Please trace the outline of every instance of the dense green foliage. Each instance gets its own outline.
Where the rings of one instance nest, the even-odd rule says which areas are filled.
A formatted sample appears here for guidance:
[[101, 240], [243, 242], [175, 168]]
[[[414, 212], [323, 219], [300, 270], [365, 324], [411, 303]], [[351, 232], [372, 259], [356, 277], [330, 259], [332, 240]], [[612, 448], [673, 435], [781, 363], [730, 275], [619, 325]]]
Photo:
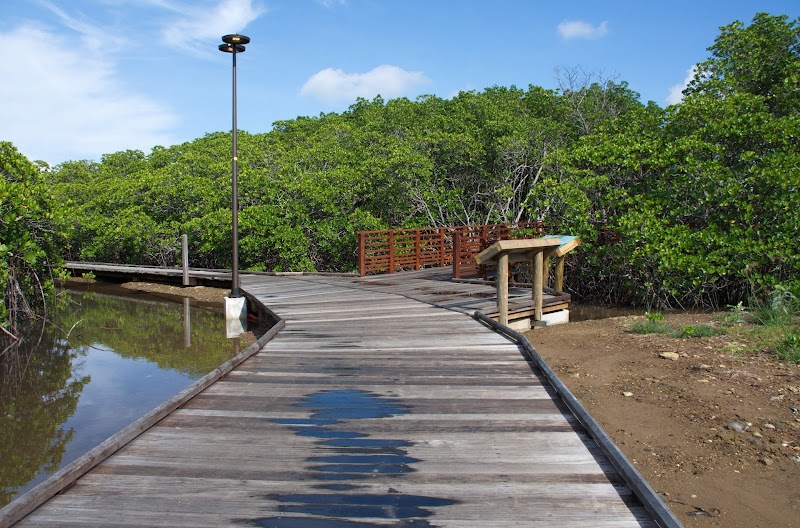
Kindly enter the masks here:
[[47, 295], [52, 291], [51, 269], [53, 265], [57, 265], [64, 246], [67, 231], [63, 223], [63, 210], [55, 204], [38, 168], [19, 153], [13, 145], [7, 142], [0, 142], [0, 280], [2, 296], [0, 304], [0, 326], [13, 328], [18, 317], [29, 317], [43, 311]]
[[[356, 230], [542, 219], [550, 231], [579, 235], [584, 241], [571, 267], [570, 287], [595, 300], [663, 306], [732, 304], [779, 285], [798, 290], [800, 148], [800, 22], [759, 13], [748, 27], [738, 21], [722, 29], [680, 104], [664, 109], [651, 102], [645, 106], [623, 81], [576, 82], [575, 72], [563, 72], [559, 89], [491, 87], [481, 92], [463, 92], [449, 100], [427, 95], [416, 100], [359, 100], [345, 112], [278, 122], [268, 134], [240, 134], [240, 255], [242, 267], [259, 270], [353, 270], [356, 262]], [[98, 163], [80, 161], [61, 164], [49, 175], [55, 193], [72, 207], [74, 234], [67, 258], [134, 263], [177, 265], [180, 233], [189, 234], [192, 266], [230, 267], [230, 140], [228, 134], [215, 133], [182, 145], [155, 148], [149, 155], [134, 150], [108, 154]]]

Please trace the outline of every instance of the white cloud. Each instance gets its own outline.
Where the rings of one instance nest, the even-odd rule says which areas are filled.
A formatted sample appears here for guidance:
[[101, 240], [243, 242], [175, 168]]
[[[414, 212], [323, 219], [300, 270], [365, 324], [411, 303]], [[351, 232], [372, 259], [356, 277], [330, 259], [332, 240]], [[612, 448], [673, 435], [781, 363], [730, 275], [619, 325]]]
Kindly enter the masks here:
[[595, 26], [587, 22], [581, 21], [563, 21], [558, 25], [557, 29], [562, 38], [567, 39], [596, 39], [605, 36], [608, 32], [608, 25], [607, 21], [603, 21], [599, 25]]
[[353, 101], [359, 97], [370, 99], [378, 95], [387, 99], [406, 95], [413, 89], [431, 81], [421, 72], [410, 72], [393, 65], [381, 65], [366, 73], [346, 73], [340, 69], [327, 68], [314, 74], [305, 82], [300, 91], [301, 95], [310, 96], [329, 104], [340, 102]]
[[318, 4], [327, 9], [332, 9], [337, 6], [347, 6], [347, 0], [315, 0]]
[[697, 68], [696, 65], [689, 69], [683, 82], [672, 86], [666, 100], [667, 105], [672, 105], [680, 103], [683, 99], [683, 91], [693, 79], [696, 73]]
[[213, 10], [204, 5], [190, 4], [178, 5], [168, 2], [158, 2], [160, 7], [181, 13], [182, 17], [169, 25], [164, 31], [165, 42], [169, 43], [199, 56], [208, 57], [207, 49], [209, 39], [218, 43], [221, 36], [242, 31], [252, 22], [265, 13], [266, 9], [250, 0], [221, 0]]
[[[0, 88], [0, 121], [3, 125], [3, 139], [12, 141], [22, 153], [31, 159], [43, 159], [52, 164], [71, 159], [97, 159], [102, 154], [130, 148], [148, 151], [154, 144], [169, 145], [175, 142], [169, 131], [178, 121], [169, 108], [125, 88], [119, 80], [113, 64], [109, 58], [91, 53], [90, 44], [81, 46], [66, 38], [57, 36], [37, 26], [28, 24], [0, 34]], [[35, 42], [22, 53], [18, 52], [20, 42]]]
[[121, 47], [125, 44], [125, 39], [121, 37], [118, 33], [108, 31], [85, 20], [74, 17], [47, 0], [40, 0], [40, 3], [58, 17], [63, 25], [81, 35], [84, 44], [90, 51], [98, 51], [103, 50], [107, 53], [115, 50]]

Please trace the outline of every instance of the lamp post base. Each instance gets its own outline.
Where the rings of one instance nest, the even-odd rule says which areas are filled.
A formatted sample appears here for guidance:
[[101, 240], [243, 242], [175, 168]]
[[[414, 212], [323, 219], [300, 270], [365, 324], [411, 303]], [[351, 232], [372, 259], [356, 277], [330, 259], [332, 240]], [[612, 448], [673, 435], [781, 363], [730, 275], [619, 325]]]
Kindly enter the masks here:
[[247, 314], [246, 299], [243, 295], [240, 297], [225, 297], [226, 337], [231, 338], [239, 337], [244, 332]]

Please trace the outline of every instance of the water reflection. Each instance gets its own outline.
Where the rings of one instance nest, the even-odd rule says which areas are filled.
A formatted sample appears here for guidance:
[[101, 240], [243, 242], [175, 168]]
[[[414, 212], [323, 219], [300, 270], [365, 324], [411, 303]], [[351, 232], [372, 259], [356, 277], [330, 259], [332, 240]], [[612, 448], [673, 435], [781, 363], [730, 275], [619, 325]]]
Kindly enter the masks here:
[[74, 429], [62, 425], [75, 412], [81, 392], [89, 380], [89, 376], [74, 376], [71, 368], [79, 355], [64, 341], [56, 339], [42, 324], [29, 329], [24, 339], [14, 343], [4, 343], [4, 351], [0, 359], [0, 485], [0, 506], [7, 504], [20, 488], [36, 477], [39, 472], [51, 473], [59, 467], [67, 445], [74, 437]]
[[226, 339], [223, 314], [187, 304], [168, 302], [140, 295], [135, 299], [95, 292], [62, 291], [48, 315], [52, 323], [28, 328], [17, 343], [0, 342], [0, 507], [151, 410], [229, 359], [242, 347], [238, 341]]
[[[317, 438], [316, 445], [323, 455], [310, 457], [308, 469], [319, 483], [313, 486], [321, 492], [269, 495], [264, 498], [278, 502], [277, 509], [281, 516], [264, 517], [240, 521], [242, 525], [263, 528], [319, 528], [324, 527], [355, 528], [387, 526], [382, 521], [394, 521], [392, 525], [410, 528], [428, 528], [435, 526], [427, 519], [435, 514], [433, 508], [458, 504], [453, 499], [401, 493], [389, 486], [385, 493], [366, 493], [364, 482], [376, 479], [399, 478], [416, 470], [411, 466], [421, 461], [408, 455], [407, 449], [412, 443], [406, 440], [369, 438], [369, 434], [358, 431], [357, 420], [379, 419], [409, 413], [409, 407], [396, 400], [362, 390], [325, 390], [307, 396], [297, 407], [312, 410], [310, 418], [292, 419], [274, 419], [275, 423], [290, 426], [298, 436]], [[377, 519], [382, 522], [368, 522], [363, 519]]]

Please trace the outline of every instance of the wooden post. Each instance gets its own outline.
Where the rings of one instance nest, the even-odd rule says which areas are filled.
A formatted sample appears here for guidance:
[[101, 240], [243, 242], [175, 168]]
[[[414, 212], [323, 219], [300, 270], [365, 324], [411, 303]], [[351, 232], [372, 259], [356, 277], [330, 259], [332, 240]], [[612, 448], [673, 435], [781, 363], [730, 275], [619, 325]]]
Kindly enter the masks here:
[[190, 281], [188, 267], [188, 236], [184, 233], [181, 238], [182, 242], [182, 272], [183, 270], [182, 282], [183, 286], [190, 286]]
[[366, 273], [366, 256], [365, 252], [366, 232], [358, 232], [358, 262], [359, 276], [363, 277]]
[[543, 251], [537, 251], [533, 254], [532, 263], [533, 267], [532, 288], [532, 293], [534, 313], [533, 321], [542, 321], [542, 310], [543, 294], [542, 287], [543, 265]]
[[414, 229], [414, 240], [415, 262], [415, 269], [417, 270], [421, 269], [421, 242], [420, 229]]
[[394, 245], [394, 230], [388, 230], [388, 237], [387, 242], [389, 254], [389, 268], [388, 273], [394, 273], [394, 259], [395, 253], [394, 255], [395, 250]]
[[445, 243], [445, 228], [438, 228], [439, 236], [439, 250], [440, 266], [443, 267], [446, 265], [445, 248], [446, 248]]
[[564, 255], [557, 257], [554, 275], [554, 290], [559, 293], [563, 292], [564, 269], [565, 261], [565, 257]]
[[453, 242], [453, 258], [452, 262], [453, 268], [453, 277], [457, 279], [461, 278], [461, 262], [460, 255], [461, 237], [461, 233], [458, 229], [453, 232], [452, 238]]
[[543, 267], [542, 282], [541, 284], [542, 288], [546, 288], [548, 285], [550, 265], [550, 252], [548, 252], [547, 255], [543, 255]]
[[497, 301], [499, 316], [499, 322], [504, 325], [508, 325], [508, 294], [509, 276], [508, 272], [509, 266], [509, 257], [507, 253], [504, 253], [499, 256], [497, 266], [496, 288], [497, 292]]

